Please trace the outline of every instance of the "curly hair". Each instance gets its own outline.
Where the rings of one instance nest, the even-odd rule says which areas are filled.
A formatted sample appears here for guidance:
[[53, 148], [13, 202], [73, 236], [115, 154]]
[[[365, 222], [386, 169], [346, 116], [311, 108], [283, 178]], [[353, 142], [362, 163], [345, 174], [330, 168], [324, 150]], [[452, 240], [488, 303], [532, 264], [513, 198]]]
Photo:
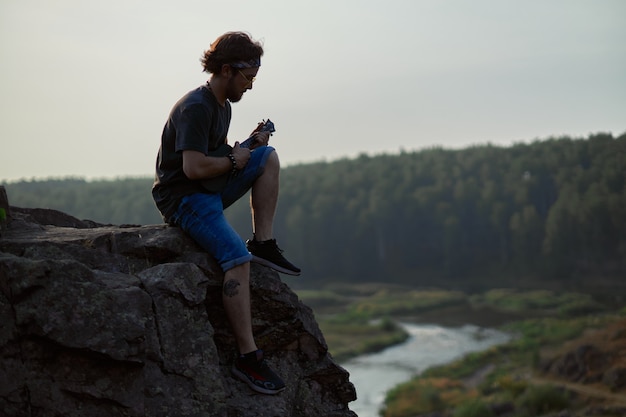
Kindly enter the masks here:
[[206, 50], [200, 60], [202, 64], [204, 72], [215, 74], [220, 72], [223, 65], [231, 64], [236, 62], [258, 60], [264, 53], [262, 44], [258, 41], [253, 40], [249, 34], [242, 32], [227, 32], [219, 37], [210, 45], [210, 49]]

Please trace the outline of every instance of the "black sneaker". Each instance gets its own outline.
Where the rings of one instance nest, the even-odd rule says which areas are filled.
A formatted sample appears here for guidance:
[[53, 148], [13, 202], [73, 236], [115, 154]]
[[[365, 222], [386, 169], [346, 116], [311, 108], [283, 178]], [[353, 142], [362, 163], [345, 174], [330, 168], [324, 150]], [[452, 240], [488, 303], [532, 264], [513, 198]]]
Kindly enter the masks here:
[[275, 239], [268, 240], [260, 242], [254, 239], [249, 239], [246, 243], [248, 251], [253, 255], [252, 261], [271, 268], [279, 272], [295, 276], [300, 275], [301, 270], [288, 261], [282, 254], [283, 251], [277, 246]]
[[277, 394], [285, 389], [285, 385], [282, 379], [269, 368], [264, 359], [262, 350], [259, 350], [243, 355], [236, 359], [231, 370], [233, 374], [246, 383], [255, 391], [265, 394]]

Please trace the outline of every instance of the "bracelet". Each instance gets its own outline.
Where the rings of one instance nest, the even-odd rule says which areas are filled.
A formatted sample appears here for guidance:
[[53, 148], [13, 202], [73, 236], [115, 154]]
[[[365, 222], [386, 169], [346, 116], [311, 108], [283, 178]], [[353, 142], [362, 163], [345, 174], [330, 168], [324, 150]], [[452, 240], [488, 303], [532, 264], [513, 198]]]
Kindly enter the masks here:
[[233, 154], [231, 153], [230, 153], [226, 156], [228, 156], [232, 164], [232, 173], [234, 173], [238, 170], [237, 167], [237, 162]]

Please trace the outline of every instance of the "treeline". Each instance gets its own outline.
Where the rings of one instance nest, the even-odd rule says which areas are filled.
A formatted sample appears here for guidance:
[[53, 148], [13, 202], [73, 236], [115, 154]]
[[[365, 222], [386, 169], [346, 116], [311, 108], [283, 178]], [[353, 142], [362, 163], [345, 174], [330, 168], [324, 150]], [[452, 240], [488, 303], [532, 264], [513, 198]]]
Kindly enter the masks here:
[[[626, 275], [626, 135], [615, 138], [610, 134], [595, 134], [583, 139], [563, 137], [504, 147], [487, 145], [458, 150], [437, 148], [394, 155], [362, 156], [352, 159], [292, 166], [284, 169], [281, 178], [281, 194], [275, 233], [288, 258], [303, 268], [305, 276], [316, 282], [321, 280], [409, 282], [426, 285], [445, 283], [455, 285], [510, 285], [532, 280], [555, 280], [562, 283], [601, 278], [615, 282]], [[12, 206], [55, 208], [80, 218], [115, 224], [153, 224], [161, 221], [150, 196], [151, 177], [89, 182], [79, 179], [32, 181], [5, 184]], [[250, 235], [248, 202], [242, 201], [227, 211], [228, 216], [244, 238]]]
[[152, 178], [122, 178], [115, 180], [105, 180], [87, 181], [81, 178], [69, 178], [38, 180], [25, 180], [20, 182], [0, 184], [5, 186], [11, 206], [30, 208], [46, 208], [58, 210], [78, 218], [92, 220], [100, 223], [117, 225], [126, 224], [152, 224], [162, 222], [161, 216], [155, 206], [150, 193]]

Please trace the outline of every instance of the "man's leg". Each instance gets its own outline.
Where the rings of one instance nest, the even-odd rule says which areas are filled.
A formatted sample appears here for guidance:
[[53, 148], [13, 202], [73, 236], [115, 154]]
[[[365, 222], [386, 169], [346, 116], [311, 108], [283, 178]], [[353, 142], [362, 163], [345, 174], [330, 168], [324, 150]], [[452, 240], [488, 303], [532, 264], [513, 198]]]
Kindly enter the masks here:
[[300, 269], [289, 262], [282, 254], [282, 250], [277, 246], [273, 231], [273, 224], [278, 200], [280, 164], [278, 156], [274, 149], [268, 146], [255, 149], [248, 164], [241, 173], [231, 180], [222, 194], [223, 207], [227, 207], [233, 203], [250, 189], [251, 191], [250, 203], [252, 214], [253, 239], [247, 241], [247, 248], [253, 257], [251, 261], [267, 266], [285, 274], [294, 275], [300, 275]]
[[261, 176], [259, 176], [252, 186], [250, 201], [252, 212], [252, 223], [253, 233], [258, 241], [263, 241], [273, 239], [273, 223], [277, 205], [279, 192], [279, 183], [280, 163], [277, 153], [274, 151], [268, 156], [264, 170]]
[[224, 307], [236, 340], [240, 354], [244, 354], [258, 350], [253, 337], [251, 318], [250, 293], [249, 279], [250, 262], [237, 266], [225, 272], [224, 277], [222, 298]]
[[230, 225], [223, 214], [221, 197], [217, 195], [205, 194], [194, 194], [183, 199], [176, 213], [176, 223], [209, 253], [213, 256], [225, 272], [224, 276], [222, 296], [224, 307], [235, 337], [240, 353], [244, 354], [257, 349], [252, 335], [249, 278], [251, 256], [248, 252], [242, 239]]
[[258, 177], [252, 186], [250, 201], [252, 216], [253, 239], [247, 242], [248, 249], [254, 256], [253, 261], [290, 275], [299, 275], [301, 271], [284, 257], [281, 250], [277, 245], [273, 235], [273, 224], [278, 200], [280, 165], [278, 156], [274, 150], [267, 158], [263, 173]]
[[257, 348], [252, 331], [252, 325], [250, 295], [250, 261], [252, 257], [241, 238], [228, 223], [223, 215], [222, 200], [219, 195], [205, 194], [194, 194], [183, 199], [175, 215], [176, 223], [215, 258], [225, 272], [222, 290], [223, 305], [234, 335], [239, 353], [232, 367], [233, 374], [248, 384], [254, 390], [267, 394], [275, 394], [286, 388], [281, 378], [272, 371], [263, 359], [263, 352]]
[[250, 265], [249, 262], [237, 266], [225, 272], [223, 286], [223, 303], [235, 337], [240, 355], [234, 361], [231, 371], [234, 375], [249, 385], [252, 389], [265, 394], [276, 394], [285, 389], [285, 383], [265, 362], [263, 352], [257, 348], [252, 331], [249, 281]]

